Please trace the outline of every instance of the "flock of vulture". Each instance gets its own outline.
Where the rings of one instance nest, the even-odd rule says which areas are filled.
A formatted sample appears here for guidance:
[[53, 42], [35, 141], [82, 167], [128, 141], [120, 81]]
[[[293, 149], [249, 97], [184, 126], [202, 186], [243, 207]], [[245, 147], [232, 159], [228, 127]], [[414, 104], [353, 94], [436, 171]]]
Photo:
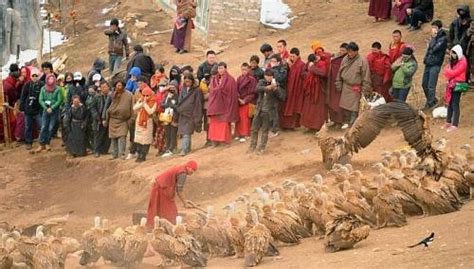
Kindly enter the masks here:
[[[283, 245], [298, 245], [303, 238], [316, 237], [322, 239], [326, 252], [335, 252], [352, 248], [359, 242], [367, 238], [371, 230], [391, 226], [399, 227], [407, 224], [407, 216], [419, 215], [428, 216], [449, 213], [459, 210], [465, 201], [473, 198], [474, 186], [474, 168], [468, 163], [474, 159], [474, 154], [470, 145], [465, 145], [454, 152], [448, 148], [446, 139], [433, 141], [423, 114], [418, 115], [408, 106], [401, 104], [387, 104], [362, 115], [342, 138], [323, 138], [319, 140], [323, 153], [323, 162], [332, 166], [326, 176], [316, 175], [307, 184], [289, 179], [279, 184], [268, 183], [256, 189], [252, 194], [242, 194], [224, 207], [225, 217], [216, 217], [212, 205], [206, 211], [177, 216], [176, 225], [156, 216], [153, 229], [148, 229], [145, 217], [139, 225], [112, 229], [107, 219], [95, 218], [93, 227], [84, 232], [80, 240], [65, 236], [62, 228], [68, 217], [48, 220], [41, 225], [35, 226], [33, 231], [22, 231], [11, 227], [6, 223], [0, 223], [0, 269], [19, 268], [49, 269], [64, 268], [69, 254], [80, 255], [80, 265], [85, 266], [96, 264], [100, 260], [118, 267], [139, 268], [145, 256], [158, 255], [162, 261], [159, 266], [163, 267], [174, 264], [193, 267], [205, 267], [209, 258], [233, 256], [238, 259], [247, 267], [257, 266], [265, 257], [279, 255], [279, 247]], [[365, 147], [377, 136], [389, 118], [396, 118], [408, 143], [414, 149], [404, 149], [383, 153], [381, 161], [373, 166], [374, 172], [369, 176], [347, 164], [340, 164], [342, 157], [352, 154]]]
[[[407, 216], [420, 215], [426, 216], [449, 213], [458, 210], [466, 199], [471, 199], [474, 183], [474, 172], [468, 162], [474, 158], [470, 145], [463, 145], [466, 154], [449, 154], [450, 162], [438, 180], [413, 168], [421, 161], [414, 150], [400, 150], [382, 153], [382, 160], [373, 166], [375, 174], [369, 177], [347, 165], [335, 164], [325, 177], [317, 174], [306, 184], [289, 179], [278, 185], [268, 183], [258, 188], [251, 194], [243, 194], [225, 206], [226, 216], [220, 218], [214, 215], [214, 207], [208, 207], [207, 214], [198, 212], [177, 217], [175, 225], [156, 216], [153, 230], [147, 230], [145, 217], [139, 225], [122, 228], [110, 229], [108, 220], [95, 217], [93, 228], [83, 233], [81, 240], [64, 236], [64, 230], [60, 227], [68, 220], [60, 218], [48, 221], [36, 227], [35, 236], [27, 237], [18, 230], [9, 228], [7, 224], [0, 226], [1, 241], [0, 250], [0, 269], [15, 268], [55, 269], [65, 267], [66, 259], [69, 254], [79, 255], [81, 266], [96, 264], [100, 259], [115, 266], [130, 268], [139, 266], [146, 255], [159, 255], [162, 261], [161, 266], [179, 264], [183, 266], [205, 267], [209, 258], [215, 257], [232, 256], [243, 259], [243, 264], [248, 267], [256, 266], [266, 257], [279, 255], [278, 247], [284, 245], [298, 245], [303, 238], [315, 236], [321, 238], [326, 252], [334, 252], [351, 248], [369, 236], [370, 230], [391, 226], [399, 227], [407, 224]], [[441, 140], [434, 143], [437, 150], [446, 150], [446, 140]]]

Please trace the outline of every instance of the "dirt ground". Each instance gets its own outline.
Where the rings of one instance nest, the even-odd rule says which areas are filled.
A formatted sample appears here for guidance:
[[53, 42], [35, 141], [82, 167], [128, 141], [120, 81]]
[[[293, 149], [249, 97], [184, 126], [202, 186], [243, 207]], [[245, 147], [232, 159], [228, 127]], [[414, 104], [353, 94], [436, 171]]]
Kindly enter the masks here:
[[[53, 141], [53, 152], [30, 156], [23, 148], [0, 151], [0, 218], [20, 227], [38, 223], [53, 216], [60, 216], [69, 211], [74, 211], [65, 229], [69, 235], [79, 237], [83, 231], [92, 226], [94, 215], [108, 218], [115, 227], [131, 225], [131, 213], [146, 210], [150, 182], [159, 172], [171, 166], [193, 159], [199, 162], [199, 171], [192, 176], [186, 185], [185, 192], [188, 197], [202, 206], [214, 205], [219, 215], [223, 213], [220, 208], [244, 192], [252, 193], [254, 188], [268, 182], [279, 183], [288, 178], [304, 182], [316, 174], [326, 174], [315, 136], [298, 131], [285, 132], [269, 141], [268, 152], [263, 156], [245, 154], [248, 144], [235, 142], [231, 146], [214, 149], [200, 149], [204, 142], [204, 134], [193, 135], [193, 152], [186, 157], [174, 157], [166, 160], [155, 156], [156, 151], [152, 150], [146, 163], [139, 165], [131, 161], [109, 161], [107, 156], [96, 158], [67, 159], [58, 139]], [[372, 231], [369, 237], [352, 250], [331, 254], [324, 253], [322, 242], [315, 238], [304, 240], [300, 246], [281, 248], [281, 259], [266, 258], [260, 267], [267, 268], [443, 268], [473, 268], [474, 262], [474, 203], [469, 202], [459, 212], [428, 218], [411, 218], [407, 226]], [[306, 56], [312, 40], [319, 39], [331, 50], [335, 50], [341, 42], [353, 40], [359, 43], [363, 54], [367, 52], [372, 42], [378, 40], [388, 47], [392, 31], [399, 27], [393, 22], [373, 24], [366, 14], [367, 4], [354, 1], [305, 1], [312, 3], [303, 5], [304, 0], [291, 0], [290, 4], [297, 16], [290, 31], [270, 31], [262, 27], [255, 42], [235, 41], [218, 58], [228, 62], [232, 73], [237, 75], [238, 66], [253, 54], [258, 54], [259, 45], [264, 42], [274, 43], [281, 38], [288, 40], [289, 47], [298, 46]], [[170, 18], [164, 13], [140, 8], [131, 1], [123, 1], [117, 9], [106, 15], [99, 14], [102, 8], [110, 6], [113, 1], [90, 1], [88, 8], [78, 6], [80, 36], [55, 51], [59, 56], [66, 51], [70, 57], [66, 68], [86, 72], [96, 56], [106, 57], [106, 38], [100, 33], [104, 28], [94, 26], [113, 16], [124, 17], [128, 12], [142, 13], [141, 21], [147, 21], [151, 24], [135, 37], [140, 41], [156, 41], [159, 45], [149, 51], [157, 62], [190, 63], [196, 66], [203, 58], [202, 50], [185, 55], [176, 55], [168, 44], [169, 34], [145, 38], [143, 34], [168, 28]], [[352, 164], [367, 175], [373, 173], [371, 166], [380, 159], [380, 152], [406, 147], [400, 130], [390, 128], [385, 130], [371, 145], [352, 158]], [[435, 138], [446, 137], [449, 141], [449, 147], [455, 151], [464, 143], [473, 143], [474, 109], [470, 104], [474, 101], [474, 93], [467, 93], [463, 99], [460, 129], [456, 133], [448, 134], [439, 129], [443, 121], [434, 120], [431, 124]], [[407, 33], [403, 28], [405, 40], [416, 47], [417, 58], [421, 61], [430, 29], [425, 28], [421, 33]], [[435, 231], [436, 239], [430, 250], [406, 249], [406, 245], [413, 244], [431, 233]], [[243, 260], [211, 259], [208, 266], [215, 268], [242, 268]], [[414, 89], [410, 96], [411, 104], [421, 107], [423, 99], [419, 84], [422, 70], [418, 70]], [[68, 268], [79, 268], [76, 256], [68, 260]], [[152, 268], [156, 258], [148, 258], [142, 268]], [[451, 18], [450, 13], [445, 13], [442, 18]], [[439, 94], [444, 83], [440, 78]], [[330, 135], [342, 135], [340, 131]], [[102, 265], [96, 268], [108, 268]]]

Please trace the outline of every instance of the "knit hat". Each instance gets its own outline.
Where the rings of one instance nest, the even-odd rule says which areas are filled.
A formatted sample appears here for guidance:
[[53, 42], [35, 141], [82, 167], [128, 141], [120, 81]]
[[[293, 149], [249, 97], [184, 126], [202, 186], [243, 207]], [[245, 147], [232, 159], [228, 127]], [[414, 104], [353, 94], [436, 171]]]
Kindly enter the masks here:
[[102, 78], [103, 77], [99, 74], [94, 74], [92, 77], [92, 81], [100, 81]]
[[110, 21], [110, 25], [114, 25], [119, 26], [119, 20], [115, 18]]
[[153, 95], [153, 91], [150, 89], [152, 88], [146, 87], [141, 91], [142, 96], [149, 96]]
[[311, 45], [312, 52], [313, 51], [315, 51], [319, 49], [322, 49], [323, 47], [321, 42], [317, 40], [314, 40]]
[[405, 47], [402, 52], [403, 55], [407, 55], [409, 56], [413, 55], [413, 49], [410, 47]]
[[139, 52], [143, 52], [144, 50], [142, 46], [138, 44], [133, 47], [134, 51]]
[[188, 161], [185, 166], [185, 167], [190, 169], [194, 171], [196, 171], [198, 169], [198, 165], [196, 161], [192, 160], [190, 161]]
[[75, 72], [73, 75], [73, 79], [77, 81], [82, 80], [83, 77], [81, 73], [79, 72]]
[[138, 67], [135, 67], [131, 68], [131, 69], [129, 73], [129, 75], [132, 75], [136, 77], [140, 77], [141, 73], [141, 69]]

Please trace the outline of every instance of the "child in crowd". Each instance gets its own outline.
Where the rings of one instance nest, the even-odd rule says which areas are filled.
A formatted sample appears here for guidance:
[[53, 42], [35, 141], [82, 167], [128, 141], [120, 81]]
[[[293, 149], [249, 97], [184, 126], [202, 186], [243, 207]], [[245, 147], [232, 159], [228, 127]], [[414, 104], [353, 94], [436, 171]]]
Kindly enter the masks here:
[[171, 81], [166, 88], [165, 95], [161, 104], [161, 108], [163, 109], [164, 116], [160, 116], [160, 120], [164, 120], [163, 123], [165, 130], [165, 139], [166, 143], [165, 148], [165, 153], [161, 156], [164, 158], [172, 156], [177, 146], [177, 138], [178, 124], [176, 114], [176, 110], [178, 102], [178, 96], [177, 92], [178, 84], [176, 81]]
[[236, 124], [235, 129], [235, 139], [243, 143], [250, 136], [251, 126], [251, 117], [254, 115], [251, 115], [251, 106], [254, 106], [256, 91], [257, 81], [250, 72], [250, 65], [247, 63], [243, 63], [241, 67], [241, 75], [237, 79], [237, 87], [239, 94], [239, 120]]
[[257, 81], [257, 82], [264, 78], [264, 70], [259, 66], [260, 58], [256, 55], [252, 55], [249, 61], [252, 75], [254, 76]]
[[129, 80], [128, 80], [126, 84], [125, 89], [131, 92], [131, 93], [135, 93], [139, 87], [138, 85], [138, 81], [141, 75], [141, 71], [140, 68], [136, 67], [132, 67], [129, 73], [130, 77], [131, 76]]

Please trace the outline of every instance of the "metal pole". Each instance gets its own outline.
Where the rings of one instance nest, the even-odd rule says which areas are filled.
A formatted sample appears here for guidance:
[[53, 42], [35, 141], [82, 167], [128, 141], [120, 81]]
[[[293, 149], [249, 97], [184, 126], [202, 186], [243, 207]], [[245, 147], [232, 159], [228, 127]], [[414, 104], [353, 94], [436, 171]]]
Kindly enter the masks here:
[[20, 44], [17, 44], [16, 53], [16, 64], [19, 64], [20, 62]]

